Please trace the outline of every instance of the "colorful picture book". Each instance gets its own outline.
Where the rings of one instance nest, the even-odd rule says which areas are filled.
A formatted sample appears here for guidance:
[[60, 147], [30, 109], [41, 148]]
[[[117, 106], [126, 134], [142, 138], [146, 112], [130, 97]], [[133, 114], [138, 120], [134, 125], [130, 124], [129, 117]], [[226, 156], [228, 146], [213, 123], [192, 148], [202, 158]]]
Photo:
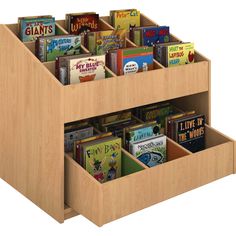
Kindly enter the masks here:
[[205, 147], [205, 116], [203, 115], [194, 114], [194, 112], [190, 112], [180, 115], [175, 116], [177, 117], [173, 117], [167, 122], [169, 122], [168, 129], [169, 129], [168, 133], [169, 137], [181, 145], [185, 148], [192, 152], [202, 151]]
[[93, 32], [89, 32], [87, 35], [87, 43], [86, 41], [87, 46], [86, 46], [91, 53], [95, 55], [102, 55], [107, 53], [108, 51], [121, 48], [124, 48], [126, 44], [125, 40], [126, 34], [126, 30], [121, 29], [123, 30], [109, 30]]
[[62, 35], [58, 36], [41, 36], [37, 38], [36, 45], [36, 55], [42, 63], [43, 62], [52, 61], [56, 60], [56, 57], [66, 55], [73, 55], [80, 54], [81, 52], [81, 36], [69, 35]]
[[194, 44], [192, 43], [181, 43], [171, 42], [173, 43], [169, 43], [157, 44], [154, 49], [154, 56], [156, 60], [166, 67], [170, 67], [178, 65], [182, 65], [187, 64], [194, 63]]
[[160, 135], [156, 137], [154, 137], [140, 141], [135, 142], [131, 142], [130, 145], [129, 149], [131, 153], [132, 154], [139, 160], [149, 167], [152, 167], [163, 163], [167, 161], [166, 154], [166, 136], [164, 135]]
[[139, 11], [136, 9], [129, 9], [125, 10], [116, 10], [110, 11], [110, 18], [112, 26], [116, 29], [124, 29], [128, 31], [135, 27], [139, 27], [140, 25], [140, 11]]
[[130, 151], [129, 150], [130, 143], [136, 142], [149, 138], [156, 136], [160, 134], [161, 127], [158, 123], [154, 121], [155, 122], [150, 122], [143, 124], [141, 124], [125, 128], [124, 127], [123, 134], [123, 144], [126, 149], [126, 150]]
[[120, 177], [121, 175], [121, 139], [116, 137], [111, 136], [105, 137], [97, 136], [97, 138], [93, 140], [78, 144], [77, 151], [79, 148], [80, 154], [80, 162], [85, 169], [98, 181], [102, 183], [113, 180]]
[[56, 57], [55, 70], [55, 74], [59, 81], [64, 85], [65, 85], [69, 84], [68, 73], [68, 60], [73, 59], [79, 58], [88, 57], [92, 55], [91, 53], [87, 53], [83, 54], [77, 55], [66, 56], [62, 56]]
[[36, 16], [34, 17], [22, 17], [18, 18], [18, 22], [19, 26], [20, 37], [23, 42], [34, 41], [40, 36], [51, 36], [55, 35], [55, 18], [51, 16]]
[[78, 35], [83, 34], [90, 32], [98, 31], [99, 29], [99, 14], [97, 14], [94, 12], [89, 12], [85, 13], [74, 13], [66, 14], [66, 21], [67, 29], [70, 34]]
[[137, 27], [133, 29], [130, 33], [131, 40], [137, 45], [140, 46], [153, 46], [156, 44], [161, 43], [165, 43], [170, 41], [170, 37], [169, 28], [168, 26], [147, 26], [145, 27]]
[[98, 55], [100, 56], [81, 57], [83, 58], [69, 59], [68, 62], [68, 75], [69, 83], [72, 84], [78, 83], [91, 81], [101, 79], [105, 79], [105, 55]]
[[110, 66], [113, 72], [117, 74], [117, 75], [132, 74], [139, 72], [151, 70], [153, 69], [153, 48], [151, 47], [132, 47], [134, 48], [129, 48], [119, 49], [115, 51], [110, 52], [109, 56]]

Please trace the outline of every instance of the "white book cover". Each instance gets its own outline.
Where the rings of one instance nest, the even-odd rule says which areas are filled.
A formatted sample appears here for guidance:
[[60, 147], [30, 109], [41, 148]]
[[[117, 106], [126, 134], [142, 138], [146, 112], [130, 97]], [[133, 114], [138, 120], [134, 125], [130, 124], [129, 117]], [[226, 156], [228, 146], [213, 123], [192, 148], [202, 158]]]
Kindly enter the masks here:
[[70, 84], [72, 84], [91, 81], [105, 78], [105, 55], [101, 55], [97, 56], [93, 56], [82, 58], [68, 60], [68, 65], [69, 71], [68, 69]]

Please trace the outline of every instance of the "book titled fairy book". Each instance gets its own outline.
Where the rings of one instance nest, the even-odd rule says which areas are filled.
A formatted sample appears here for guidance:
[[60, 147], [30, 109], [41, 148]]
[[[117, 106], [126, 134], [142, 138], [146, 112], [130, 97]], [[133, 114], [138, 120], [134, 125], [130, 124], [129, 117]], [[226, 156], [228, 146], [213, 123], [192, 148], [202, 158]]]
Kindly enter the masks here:
[[109, 137], [98, 140], [92, 141], [83, 145], [84, 167], [95, 179], [101, 183], [115, 179], [121, 177], [121, 139], [114, 137]]
[[68, 60], [68, 75], [69, 83], [72, 84], [78, 83], [85, 82], [102, 79], [105, 79], [105, 55], [98, 55], [100, 56], [81, 57], [83, 58], [72, 59]]
[[159, 136], [136, 142], [130, 143], [130, 152], [139, 160], [149, 167], [152, 167], [162, 163], [166, 162], [166, 136], [164, 135], [159, 135]]
[[101, 55], [106, 53], [111, 50], [122, 48], [124, 48], [126, 44], [125, 40], [126, 34], [126, 30], [122, 30], [109, 30], [93, 32], [89, 32], [87, 35], [87, 40], [86, 44], [89, 51], [93, 53], [95, 55]]
[[178, 65], [182, 65], [187, 64], [194, 63], [194, 44], [192, 43], [176, 43], [170, 42], [172, 43], [166, 43], [160, 44], [155, 46], [154, 53], [156, 60], [166, 67], [170, 67]]
[[128, 9], [126, 10], [116, 10], [110, 11], [110, 15], [111, 23], [115, 29], [125, 29], [128, 31], [133, 28], [135, 27], [139, 27], [140, 25], [140, 11], [139, 11], [136, 9]]
[[36, 55], [39, 59], [39, 60], [43, 62], [52, 61], [56, 60], [56, 57], [66, 55], [73, 55], [80, 54], [81, 52], [81, 36], [69, 35], [61, 35], [59, 36], [41, 36], [37, 38], [36, 45]]
[[100, 30], [99, 29], [99, 14], [97, 14], [94, 12], [90, 12], [86, 13], [74, 13], [68, 14], [66, 15], [66, 19], [67, 29], [70, 34], [73, 34], [78, 35], [84, 33], [92, 32]]
[[18, 18], [18, 22], [19, 26], [20, 37], [23, 42], [34, 41], [40, 36], [51, 36], [55, 35], [55, 18], [51, 16], [36, 16], [34, 17], [22, 17]]
[[146, 26], [144, 27], [137, 27], [132, 30], [130, 34], [131, 34], [131, 39], [136, 45], [143, 46], [152, 46], [158, 43], [165, 43], [170, 41], [170, 37], [169, 28], [168, 26]]
[[112, 71], [118, 75], [131, 74], [144, 71], [152, 70], [153, 68], [153, 48], [151, 47], [133, 47], [135, 48], [130, 48], [120, 49], [113, 51], [112, 50], [109, 54], [109, 58]]

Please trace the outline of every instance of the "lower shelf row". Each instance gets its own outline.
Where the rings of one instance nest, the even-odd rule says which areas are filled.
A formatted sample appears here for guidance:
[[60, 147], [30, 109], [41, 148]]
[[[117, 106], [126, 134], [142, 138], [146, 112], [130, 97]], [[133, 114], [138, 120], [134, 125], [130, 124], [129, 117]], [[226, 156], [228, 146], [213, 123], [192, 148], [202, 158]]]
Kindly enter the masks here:
[[121, 177], [105, 183], [101, 184], [73, 159], [70, 153], [65, 154], [65, 203], [75, 211], [81, 214], [99, 226], [126, 215], [177, 195], [222, 177], [233, 173], [233, 141], [217, 131], [205, 124], [205, 149], [196, 153], [192, 153], [172, 140], [167, 137], [167, 162], [157, 166], [150, 168], [145, 165], [123, 148], [122, 151]]

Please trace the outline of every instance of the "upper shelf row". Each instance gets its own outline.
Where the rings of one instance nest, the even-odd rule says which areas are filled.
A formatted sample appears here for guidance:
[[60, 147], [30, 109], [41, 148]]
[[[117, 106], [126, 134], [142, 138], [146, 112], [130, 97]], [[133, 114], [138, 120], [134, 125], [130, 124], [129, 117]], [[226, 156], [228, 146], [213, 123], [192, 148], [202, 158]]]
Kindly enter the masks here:
[[[65, 104], [71, 104], [71, 107], [80, 107], [82, 101], [91, 101], [91, 111], [96, 110], [96, 107], [103, 107], [105, 111], [98, 112], [102, 114], [107, 112], [111, 112], [130, 108], [143, 105], [167, 100], [185, 96], [209, 91], [209, 80], [210, 64], [209, 60], [195, 50], [194, 57], [194, 63], [174, 67], [166, 68], [156, 61], [154, 59], [154, 69], [149, 71], [142, 72], [134, 74], [124, 75], [118, 76], [108, 68], [106, 68], [106, 74], [109, 79], [103, 80], [98, 80], [86, 83], [72, 84], [64, 87], [65, 93]], [[90, 114], [81, 112], [78, 118], [77, 111], [65, 111], [66, 117], [65, 122], [100, 114]], [[111, 25], [109, 16], [99, 17], [99, 22], [100, 30], [107, 30], [114, 29]], [[56, 20], [56, 34], [61, 35], [68, 34], [65, 20]], [[52, 73], [52, 79], [61, 86], [63, 86], [57, 79], [55, 76], [55, 61], [41, 63]], [[159, 25], [141, 13], [140, 22], [142, 26]], [[6, 25], [19, 39], [18, 24]], [[23, 44], [35, 55], [35, 42], [24, 42]], [[126, 43], [126, 47], [137, 47], [134, 43], [130, 41], [127, 33]], [[170, 39], [172, 41], [182, 41], [171, 34]], [[85, 47], [81, 47], [84, 53], [88, 53], [88, 51]], [[96, 96], [91, 96], [91, 91], [96, 91]], [[122, 90], [122, 96], [119, 95]]]

